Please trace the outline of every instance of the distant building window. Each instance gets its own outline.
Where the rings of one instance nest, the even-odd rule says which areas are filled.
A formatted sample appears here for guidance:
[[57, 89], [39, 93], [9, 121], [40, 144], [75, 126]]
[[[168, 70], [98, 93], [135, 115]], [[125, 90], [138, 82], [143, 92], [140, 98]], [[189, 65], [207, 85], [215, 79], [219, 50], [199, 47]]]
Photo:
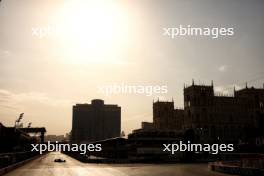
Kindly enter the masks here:
[[190, 101], [186, 101], [185, 103], [185, 107], [190, 107]]

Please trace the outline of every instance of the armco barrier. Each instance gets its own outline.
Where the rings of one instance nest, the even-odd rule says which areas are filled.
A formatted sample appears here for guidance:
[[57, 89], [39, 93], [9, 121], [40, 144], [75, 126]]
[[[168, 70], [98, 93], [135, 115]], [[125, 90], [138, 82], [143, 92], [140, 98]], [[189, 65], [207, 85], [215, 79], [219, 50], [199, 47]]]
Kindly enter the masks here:
[[243, 168], [237, 165], [228, 165], [228, 163], [216, 162], [212, 162], [214, 163], [209, 163], [209, 168], [213, 171], [215, 171], [223, 173], [238, 175], [247, 176], [264, 176], [264, 171], [263, 169], [253, 168]]
[[0, 169], [0, 176], [1, 176], [21, 166], [22, 166], [27, 163], [38, 158], [44, 156], [42, 155], [39, 155], [35, 156], [26, 160], [13, 164], [4, 168]]

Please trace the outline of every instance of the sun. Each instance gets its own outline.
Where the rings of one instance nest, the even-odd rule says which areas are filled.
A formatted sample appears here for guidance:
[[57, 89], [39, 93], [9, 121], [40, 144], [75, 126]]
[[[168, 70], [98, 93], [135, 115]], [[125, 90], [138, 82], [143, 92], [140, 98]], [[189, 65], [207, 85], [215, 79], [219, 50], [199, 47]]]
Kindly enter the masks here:
[[129, 25], [127, 18], [127, 15], [116, 2], [104, 0], [105, 1], [96, 0], [92, 1], [86, 0], [69, 0], [71, 1], [66, 1], [59, 15], [58, 26], [60, 33], [59, 38], [66, 61], [79, 64], [94, 63], [112, 63], [118, 61], [118, 54], [125, 44], [128, 35]]

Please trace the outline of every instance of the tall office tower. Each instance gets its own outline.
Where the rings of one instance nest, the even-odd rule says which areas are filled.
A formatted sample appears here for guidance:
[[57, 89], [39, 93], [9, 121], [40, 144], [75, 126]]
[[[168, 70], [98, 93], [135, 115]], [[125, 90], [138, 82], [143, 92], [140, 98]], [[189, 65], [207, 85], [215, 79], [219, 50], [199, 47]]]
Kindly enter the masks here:
[[106, 105], [103, 100], [98, 99], [94, 99], [90, 104], [77, 104], [73, 106], [72, 130], [71, 143], [85, 143], [94, 141], [103, 140], [108, 138], [119, 137], [121, 132], [121, 107], [117, 105]]

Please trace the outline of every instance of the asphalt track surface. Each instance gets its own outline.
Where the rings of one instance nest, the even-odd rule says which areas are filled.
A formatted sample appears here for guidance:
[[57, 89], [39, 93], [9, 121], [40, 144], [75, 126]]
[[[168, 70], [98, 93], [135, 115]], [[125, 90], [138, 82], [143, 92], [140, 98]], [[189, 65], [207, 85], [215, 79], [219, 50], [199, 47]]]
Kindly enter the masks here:
[[[5, 176], [224, 176], [228, 175], [211, 171], [208, 169], [207, 164], [98, 164], [82, 163], [68, 156], [61, 153], [49, 153], [22, 166], [6, 174]], [[58, 158], [64, 159], [67, 161], [64, 163], [59, 163], [53, 161]]]

